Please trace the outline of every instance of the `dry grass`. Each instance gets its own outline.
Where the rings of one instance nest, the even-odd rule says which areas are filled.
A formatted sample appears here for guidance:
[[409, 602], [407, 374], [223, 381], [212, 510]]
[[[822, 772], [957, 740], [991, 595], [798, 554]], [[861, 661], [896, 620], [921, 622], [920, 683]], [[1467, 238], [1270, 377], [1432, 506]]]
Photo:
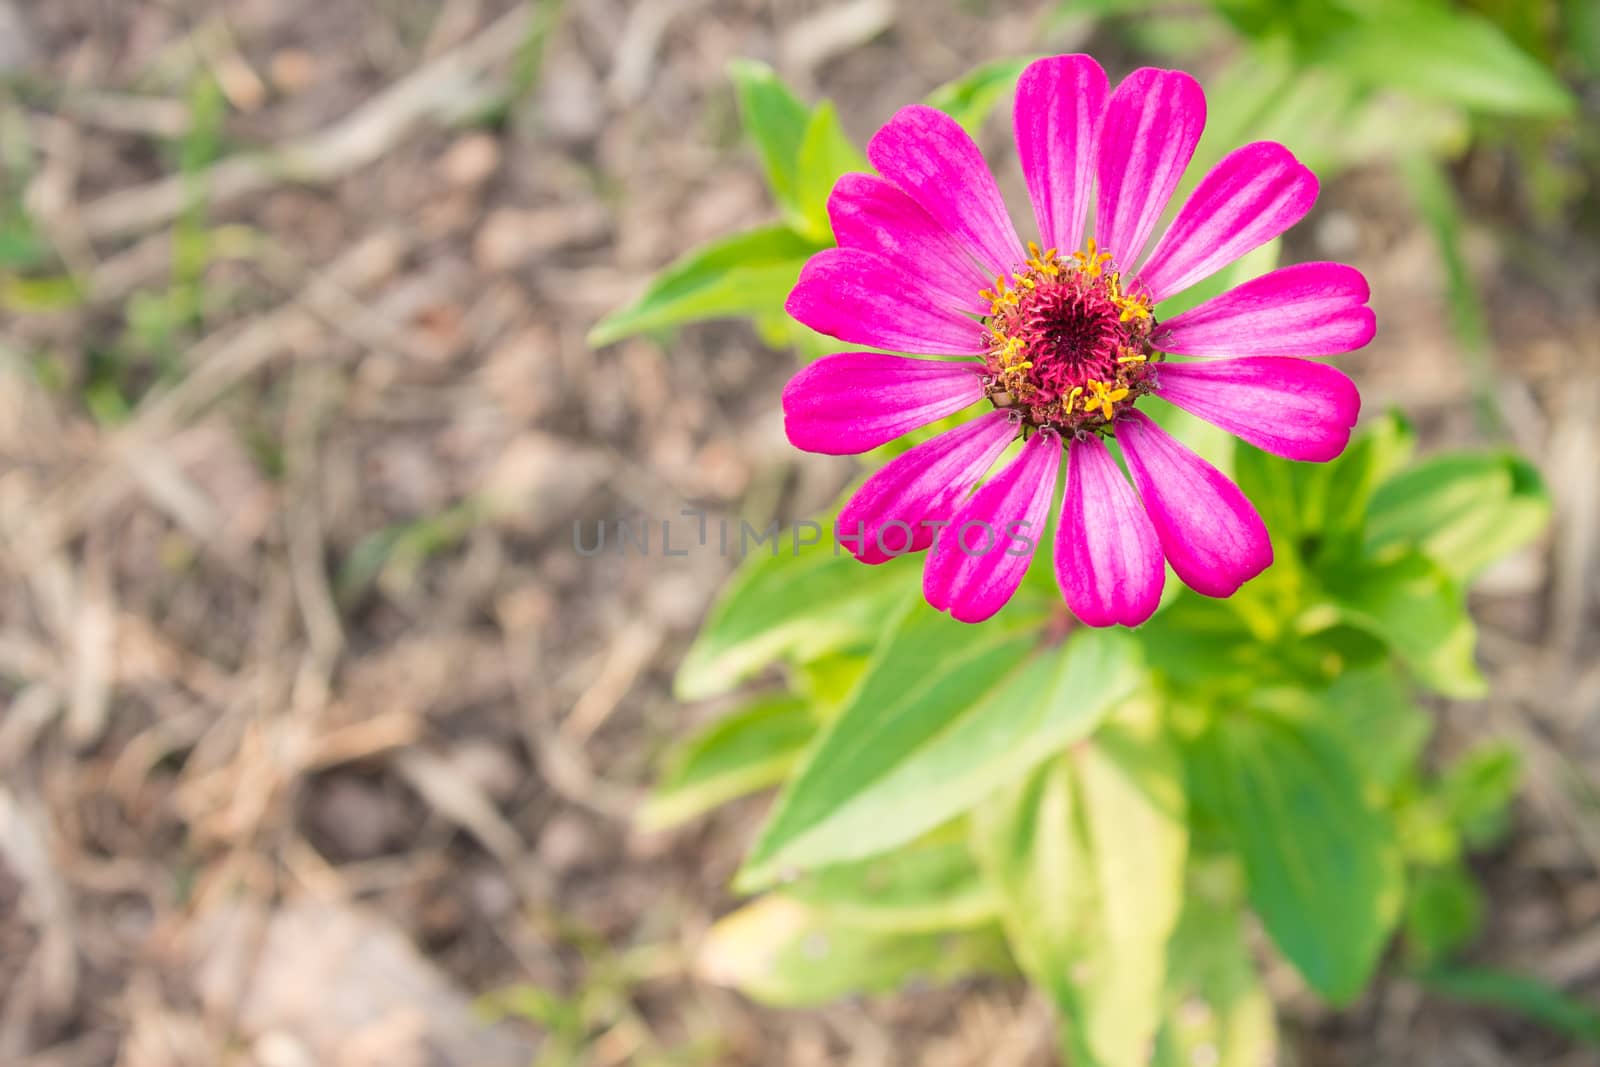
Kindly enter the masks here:
[[[582, 560], [569, 547], [571, 520], [701, 506], [730, 515], [801, 514], [834, 491], [844, 471], [791, 456], [773, 414], [789, 361], [737, 326], [691, 329], [667, 352], [644, 340], [590, 353], [584, 332], [674, 254], [768, 212], [754, 163], [736, 145], [724, 62], [756, 54], [838, 99], [855, 134], [977, 60], [1037, 49], [1037, 10], [979, 19], [959, 5], [757, 0], [572, 0], [565, 9], [495, 0], [0, 1], [0, 27], [20, 16], [29, 40], [6, 36], [0, 64], [25, 63], [20, 87], [0, 96], [1, 203], [19, 202], [81, 288], [62, 308], [9, 303], [0, 324], [0, 1064], [77, 1065], [524, 1064], [539, 1044], [534, 1028], [482, 1022], [467, 997], [522, 982], [572, 998], [595, 1067], [690, 1050], [690, 1062], [758, 1065], [1050, 1063], [1048, 1020], [1015, 988], [986, 984], [809, 1012], [773, 1013], [694, 980], [685, 961], [714, 914], [757, 810], [744, 805], [678, 835], [641, 836], [629, 819], [661, 746], [684, 722], [666, 681], [730, 562], [716, 557]], [[1573, 233], [1543, 266], [1493, 240], [1474, 250], [1489, 292], [1511, 434], [1548, 472], [1561, 508], [1549, 542], [1499, 570], [1478, 597], [1492, 699], [1444, 711], [1446, 750], [1493, 733], [1524, 744], [1533, 773], [1513, 844], [1486, 864], [1495, 914], [1481, 955], [1582, 991], [1600, 985], [1596, 601], [1600, 363], [1596, 249]], [[1372, 276], [1384, 333], [1358, 366], [1370, 409], [1397, 403], [1418, 418], [1428, 445], [1473, 440], [1465, 376], [1444, 326], [1429, 245], [1381, 175], [1357, 175], [1332, 189], [1302, 252], [1352, 259]], [[1390, 981], [1342, 1021], [1293, 1002], [1302, 1064], [1570, 1065], [1596, 1062], [1524, 1026], [1429, 1002]], [[226, 121], [207, 132], [199, 84], [220, 86]]]

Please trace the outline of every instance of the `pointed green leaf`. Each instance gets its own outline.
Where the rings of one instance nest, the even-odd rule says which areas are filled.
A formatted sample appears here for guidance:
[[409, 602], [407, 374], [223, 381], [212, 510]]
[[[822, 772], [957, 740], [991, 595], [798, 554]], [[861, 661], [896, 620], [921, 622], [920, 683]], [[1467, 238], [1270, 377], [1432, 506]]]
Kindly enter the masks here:
[[1332, 1001], [1342, 1004], [1358, 994], [1374, 969], [1399, 913], [1403, 888], [1400, 855], [1391, 827], [1341, 749], [1308, 722], [1275, 712], [1236, 709], [1223, 716], [1190, 750], [1195, 786], [1223, 819], [1224, 831], [1244, 863], [1250, 902], [1279, 948], [1313, 988]]
[[798, 210], [795, 226], [820, 244], [832, 244], [833, 236], [827, 206], [829, 197], [836, 182], [843, 173], [869, 171], [867, 160], [845, 135], [832, 104], [824, 100], [813, 112], [798, 153], [795, 202]]
[[743, 889], [760, 888], [792, 869], [803, 870], [862, 858], [900, 845], [972, 807], [990, 793], [1093, 730], [1104, 715], [1130, 692], [1138, 679], [1135, 644], [1120, 631], [1079, 632], [1059, 646], [1041, 645], [1041, 619], [1018, 602], [981, 627], [966, 626], [929, 608], [918, 598], [892, 627], [846, 707], [809, 752], [804, 763], [783, 791], [736, 884]]
[[771, 226], [746, 232], [706, 245], [681, 259], [660, 273], [634, 303], [605, 317], [588, 333], [587, 344], [597, 348], [632, 335], [705, 320], [780, 313], [804, 263], [820, 246], [795, 234], [787, 226]]
[[1366, 541], [1372, 551], [1399, 544], [1420, 548], [1450, 574], [1463, 581], [1470, 580], [1491, 563], [1535, 538], [1548, 524], [1551, 500], [1535, 467], [1511, 453], [1454, 453], [1431, 458], [1387, 480], [1372, 496]]
[[797, 216], [796, 182], [799, 154], [811, 117], [811, 108], [795, 96], [768, 65], [755, 60], [738, 59], [729, 64], [729, 74], [734, 83], [744, 127], [755, 143], [774, 197], [787, 216]]
[[851, 994], [887, 993], [913, 979], [947, 980], [973, 973], [1007, 973], [1011, 970], [1002, 937], [992, 928], [941, 934], [896, 934], [867, 930], [831, 919], [826, 913], [796, 900], [773, 895], [760, 898], [718, 921], [704, 940], [695, 962], [695, 972], [705, 981], [735, 987], [763, 1002], [793, 1006], [816, 1004]]
[[805, 700], [785, 694], [762, 697], [723, 717], [675, 749], [668, 761], [668, 768], [642, 808], [639, 818], [645, 828], [657, 829], [678, 825], [737, 797], [779, 783], [816, 732], [818, 725]]
[[1383, 639], [1421, 681], [1449, 696], [1467, 699], [1482, 696], [1486, 685], [1474, 661], [1475, 629], [1459, 586], [1437, 563], [1415, 551], [1394, 558], [1339, 567], [1323, 577], [1337, 601], [1342, 619]]
[[981, 877], [958, 824], [955, 833], [939, 831], [910, 845], [864, 861], [825, 867], [779, 889], [779, 895], [801, 901], [825, 913], [831, 920], [874, 931], [909, 933], [969, 928], [994, 922], [998, 913], [998, 897]]
[[1374, 88], [1405, 91], [1487, 113], [1535, 117], [1564, 117], [1574, 112], [1574, 96], [1553, 73], [1515, 45], [1490, 20], [1468, 12], [1430, 4], [1390, 2], [1334, 38], [1326, 45], [1325, 58], [1331, 65]]
[[1210, 899], [1201, 885], [1188, 885], [1183, 912], [1168, 947], [1168, 1010], [1159, 1035], [1152, 1067], [1191, 1067], [1200, 1062], [1218, 1067], [1259, 1067], [1276, 1062], [1277, 1036], [1274, 1008], [1251, 958], [1240, 913], [1230, 903]]
[[1028, 63], [1028, 59], [1000, 59], [980, 65], [965, 75], [941, 86], [927, 96], [925, 103], [951, 116], [970, 134], [976, 136], [979, 130], [1001, 100], [1014, 89], [1018, 77]]
[[1534, 977], [1486, 968], [1457, 967], [1438, 970], [1424, 975], [1422, 981], [1430, 991], [1470, 1005], [1497, 1008], [1522, 1016], [1564, 1035], [1589, 1045], [1600, 1045], [1600, 1010], [1590, 1003], [1562, 991]]
[[979, 808], [973, 820], [973, 850], [1005, 901], [1002, 915], [1014, 952], [1025, 971], [1051, 994], [1063, 1016], [1065, 1048], [1071, 1062], [1089, 1067], [1140, 1067], [1146, 1063], [1161, 1018], [1168, 940], [1180, 916], [1187, 837], [1179, 760], [1148, 706], [1134, 703], [1100, 729], [1092, 740], [1043, 767], [1019, 787], [1001, 794]]
[[754, 551], [735, 573], [679, 667], [674, 687], [679, 700], [692, 701], [729, 691], [758, 670], [783, 657], [802, 663], [867, 643], [901, 609], [910, 591], [918, 586], [921, 574], [915, 560], [894, 560], [879, 566], [866, 566], [835, 546], [825, 534], [820, 544], [795, 546], [793, 538], [780, 538], [775, 555]]
[[1481, 891], [1470, 873], [1459, 860], [1442, 867], [1426, 868], [1414, 874], [1408, 888], [1404, 929], [1408, 955], [1423, 967], [1436, 966], [1468, 945], [1476, 937], [1482, 922], [1484, 904]]

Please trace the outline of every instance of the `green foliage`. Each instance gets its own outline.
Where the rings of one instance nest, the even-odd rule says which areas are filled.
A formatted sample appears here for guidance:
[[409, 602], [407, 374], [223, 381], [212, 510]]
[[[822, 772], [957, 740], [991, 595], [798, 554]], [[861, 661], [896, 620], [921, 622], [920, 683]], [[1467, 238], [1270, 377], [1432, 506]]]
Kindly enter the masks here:
[[[755, 148], [782, 221], [715, 241], [687, 254], [656, 277], [636, 301], [604, 317], [590, 332], [587, 343], [597, 348], [641, 333], [654, 333], [701, 321], [736, 318], [752, 320], [767, 343], [792, 346], [807, 360], [824, 354], [830, 344], [784, 315], [784, 302], [807, 258], [834, 243], [826, 204], [836, 181], [843, 173], [869, 170], [866, 158], [842, 130], [834, 105], [824, 101], [813, 106], [801, 101], [765, 63], [738, 59], [729, 68], [744, 130]], [[980, 67], [972, 73], [933, 92], [928, 102], [944, 109], [965, 126], [975, 129], [1011, 89], [1025, 60], [1003, 60]]]
[[1414, 966], [1445, 964], [1475, 937], [1481, 909], [1464, 857], [1503, 833], [1516, 781], [1516, 760], [1499, 746], [1473, 752], [1433, 777], [1418, 769], [1431, 724], [1414, 699], [1417, 686], [1463, 696], [1479, 689], [1461, 583], [1538, 534], [1549, 505], [1536, 473], [1504, 453], [1457, 453], [1412, 462], [1412, 434], [1398, 418], [1378, 418], [1331, 464], [1290, 463], [1239, 444], [1232, 467], [1267, 519], [1278, 562], [1228, 601], [1181, 592], [1138, 632], [1065, 627], [1047, 567], [989, 624], [966, 627], [925, 606], [910, 562], [865, 567], [826, 544], [754, 555], [742, 566], [680, 670], [679, 691], [700, 696], [724, 692], [763, 668], [777, 667], [794, 695], [763, 698], [713, 725], [678, 751], [645, 817], [689, 817], [724, 795], [776, 783], [779, 794], [735, 884], [768, 893], [714, 930], [708, 972], [773, 1002], [798, 1003], [1015, 965], [1050, 995], [1060, 1013], [1064, 1054], [1087, 1067], [1180, 1063], [1203, 1047], [1238, 1065], [1257, 1063], [1276, 1046], [1271, 1010], [1241, 931], [1250, 912], [1314, 990], [1338, 1004], [1359, 995], [1398, 930]]
[[637, 333], [660, 330], [703, 319], [759, 315], [781, 308], [803, 265], [819, 246], [785, 226], [773, 226], [745, 232], [713, 243], [687, 255], [658, 276], [636, 302], [600, 321], [587, 338], [592, 346], [604, 345]]
[[722, 718], [678, 748], [668, 761], [668, 767], [639, 816], [642, 825], [653, 830], [680, 824], [734, 798], [779, 783], [818, 727], [805, 700], [787, 695], [763, 697]]
[[905, 843], [962, 812], [1064, 746], [1088, 734], [1115, 704], [1130, 693], [1135, 677], [1133, 642], [1120, 633], [1081, 633], [1060, 646], [1040, 642], [1039, 618], [1023, 604], [976, 630], [933, 610], [917, 599], [889, 624], [880, 648], [845, 708], [823, 733], [785, 787], [736, 884], [745, 890], [766, 886], [787, 872], [867, 857]]
[[1549, 521], [1550, 503], [1539, 473], [1526, 460], [1507, 452], [1491, 453], [1457, 453], [1433, 458], [1388, 481], [1373, 497], [1366, 538], [1368, 548], [1377, 552], [1391, 545], [1417, 544], [1457, 581], [1471, 581], [1489, 564], [1538, 535]]
[[936, 89], [926, 97], [925, 103], [948, 114], [970, 133], [975, 135], [1000, 101], [1012, 91], [1018, 77], [1029, 61], [1025, 58], [997, 60], [978, 66], [967, 74]]
[[1424, 975], [1425, 985], [1432, 991], [1467, 1004], [1509, 1010], [1587, 1044], [1600, 1046], [1600, 1011], [1591, 1004], [1568, 995], [1534, 978], [1485, 968], [1451, 968]]
[[1375, 966], [1400, 911], [1403, 867], [1392, 827], [1369, 794], [1351, 754], [1316, 725], [1313, 708], [1295, 707], [1293, 714], [1244, 708], [1222, 717], [1191, 746], [1197, 802], [1210, 807], [1244, 866], [1250, 902], [1278, 947], [1314, 989], [1335, 1002], [1347, 1002], [1360, 992]]
[[973, 849], [1005, 901], [1001, 913], [1021, 968], [1054, 999], [1064, 1021], [1063, 1042], [1076, 1062], [1132, 1067], [1144, 1063], [1162, 1017], [1168, 939], [1180, 916], [1187, 835], [1179, 758], [1149, 705], [1134, 704], [1106, 723], [1093, 740], [1053, 759], [1016, 787], [1004, 791], [978, 809], [973, 820]]
[[734, 986], [764, 1002], [795, 1006], [815, 1004], [853, 994], [888, 992], [914, 979], [948, 980], [965, 974], [1009, 970], [1004, 942], [992, 928], [953, 932], [897, 933], [861, 927], [837, 919], [826, 911], [779, 894], [762, 897], [718, 922], [701, 948], [698, 963], [703, 978]]
[[681, 700], [698, 700], [726, 691], [777, 659], [803, 663], [868, 643], [888, 610], [901, 604], [920, 578], [913, 561], [901, 560], [867, 569], [828, 539], [807, 547], [781, 535], [775, 554], [751, 553], [733, 577], [678, 669], [674, 690]]
[[[1276, 1055], [1273, 1013], [1246, 935], [1253, 918], [1312, 989], [1336, 1004], [1359, 996], [1398, 933], [1406, 963], [1475, 997], [1521, 1003], [1536, 1017], [1578, 1033], [1583, 1019], [1517, 982], [1464, 980], [1451, 962], [1476, 936], [1483, 907], [1467, 861], [1503, 835], [1518, 776], [1515, 755], [1499, 747], [1475, 751], [1435, 775], [1421, 769], [1433, 719], [1417, 702], [1418, 690], [1466, 700], [1483, 694], [1465, 588], [1488, 567], [1541, 534], [1551, 506], [1537, 470], [1506, 451], [1448, 453], [1413, 462], [1413, 432], [1397, 416], [1372, 417], [1342, 456], [1327, 464], [1290, 463], [1239, 443], [1170, 406], [1151, 404], [1154, 418], [1233, 475], [1261, 512], [1273, 540], [1275, 565], [1225, 601], [1173, 586], [1155, 617], [1135, 632], [1085, 630], [1065, 614], [1047, 561], [1036, 560], [1013, 603], [982, 627], [959, 624], [923, 604], [917, 560], [866, 567], [832, 545], [786, 534], [742, 563], [680, 666], [675, 691], [686, 701], [724, 695], [762, 674], [765, 691], [676, 747], [642, 817], [651, 826], [678, 824], [732, 798], [774, 785], [777, 794], [734, 885], [762, 895], [715, 926], [699, 959], [702, 974], [778, 1004], [803, 1004], [969, 974], [1023, 972], [1057, 1007], [1064, 1058], [1076, 1067], [1209, 1063], [1253, 1067]], [[1488, 345], [1461, 250], [1460, 208], [1433, 153], [1458, 151], [1486, 115], [1555, 122], [1571, 109], [1570, 95], [1544, 64], [1538, 19], [1517, 25], [1436, 2], [1214, 0], [1206, 19], [1249, 41], [1211, 96], [1211, 121], [1188, 183], [1231, 146], [1264, 136], [1280, 138], [1321, 170], [1402, 157], [1412, 192], [1445, 257], [1458, 332], [1474, 346], [1480, 400], [1490, 412]], [[829, 103], [805, 104], [762, 65], [741, 61], [731, 71], [745, 129], [759, 156], [781, 221], [694, 251], [594, 330], [594, 344], [714, 317], [747, 317], [766, 340], [818, 356], [828, 343], [785, 319], [782, 302], [806, 258], [831, 242], [825, 201], [839, 173], [866, 166]], [[928, 99], [974, 131], [1013, 85], [1021, 61], [1002, 60], [935, 91]], [[1276, 265], [1276, 241], [1167, 305], [1167, 315]], [[1146, 0], [1098, 0], [1096, 11], [1111, 18], [1149, 7]]]

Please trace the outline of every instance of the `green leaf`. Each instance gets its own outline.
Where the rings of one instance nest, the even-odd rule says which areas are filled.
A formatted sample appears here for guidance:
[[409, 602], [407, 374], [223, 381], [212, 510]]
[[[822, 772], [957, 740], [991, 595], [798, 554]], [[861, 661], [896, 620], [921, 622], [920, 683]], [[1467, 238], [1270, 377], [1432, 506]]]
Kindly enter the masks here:
[[970, 134], [975, 136], [999, 102], [1014, 89], [1018, 77], [1029, 61], [1025, 59], [1000, 59], [980, 65], [961, 77], [937, 88], [925, 98], [925, 103], [949, 115]]
[[1326, 44], [1325, 59], [1329, 63], [1373, 88], [1403, 90], [1486, 113], [1528, 117], [1564, 117], [1574, 112], [1575, 99], [1557, 77], [1509, 40], [1492, 22], [1475, 14], [1427, 4], [1397, 2], [1385, 5]]
[[1419, 552], [1409, 552], [1393, 558], [1344, 566], [1323, 576], [1339, 604], [1341, 618], [1385, 641], [1422, 682], [1451, 697], [1477, 698], [1487, 689], [1474, 661], [1475, 631], [1458, 584], [1436, 563]]
[[1368, 550], [1377, 551], [1396, 544], [1418, 547], [1459, 581], [1469, 581], [1491, 563], [1535, 538], [1549, 522], [1551, 502], [1539, 474], [1533, 466], [1512, 453], [1451, 453], [1426, 460], [1390, 479], [1372, 495], [1366, 539]]
[[755, 229], [706, 245], [681, 259], [658, 275], [634, 303], [605, 317], [588, 333], [587, 344], [597, 348], [632, 335], [704, 320], [780, 313], [806, 259], [821, 247], [781, 225]]
[[1336, 1004], [1357, 996], [1375, 967], [1402, 903], [1402, 866], [1391, 824], [1377, 809], [1341, 749], [1309, 725], [1282, 714], [1239, 709], [1222, 716], [1190, 751], [1197, 787], [1218, 808], [1245, 869], [1249, 900], [1276, 944], [1312, 987]]
[[1440, 868], [1426, 868], [1413, 874], [1408, 890], [1404, 930], [1408, 953], [1423, 966], [1436, 965], [1468, 945], [1476, 936], [1481, 926], [1484, 905], [1481, 892], [1468, 871], [1458, 863]]
[[1071, 1062], [1089, 1067], [1136, 1067], [1145, 1063], [1161, 1018], [1168, 940], [1180, 915], [1187, 837], [1179, 760], [1148, 706], [1134, 704], [1099, 730], [1092, 741], [1041, 767], [1029, 780], [980, 807], [973, 820], [973, 848], [1006, 903], [1002, 913], [1014, 953], [1026, 972], [1050, 993], [1063, 1015], [1065, 1051]]
[[718, 921], [704, 940], [695, 962], [696, 975], [709, 982], [736, 987], [756, 999], [773, 1004], [795, 1006], [823, 1003], [852, 993], [886, 993], [913, 979], [947, 980], [974, 972], [1010, 973], [1011, 969], [1002, 938], [994, 928], [943, 934], [899, 934], [869, 931], [832, 919], [824, 912], [792, 899], [774, 895], [760, 898]]
[[1326, 463], [1302, 463], [1279, 458], [1240, 441], [1235, 444], [1234, 471], [1238, 483], [1262, 515], [1277, 545], [1307, 559], [1328, 558], [1340, 561], [1359, 554], [1367, 504], [1375, 486], [1410, 453], [1411, 430], [1396, 418], [1381, 419], [1355, 439], [1338, 458]]
[[813, 112], [798, 153], [795, 200], [798, 212], [794, 222], [796, 228], [821, 244], [832, 244], [833, 236], [827, 206], [829, 197], [836, 182], [843, 173], [869, 170], [867, 160], [845, 135], [832, 104], [824, 101]]
[[1080, 632], [1059, 646], [1041, 645], [1039, 618], [1017, 602], [982, 627], [967, 626], [937, 612], [916, 599], [892, 627], [846, 707], [818, 741], [780, 796], [737, 881], [740, 889], [760, 888], [788, 872], [859, 859], [901, 845], [977, 804], [981, 799], [1090, 731], [1137, 683], [1136, 644], [1120, 632]]
[[1450, 824], [1458, 830], [1463, 841], [1471, 848], [1480, 849], [1490, 847], [1503, 838], [1510, 825], [1510, 810], [1521, 783], [1522, 772], [1520, 755], [1516, 749], [1502, 742], [1488, 742], [1470, 751], [1445, 770], [1436, 785], [1434, 799]]
[[861, 862], [825, 867], [779, 889], [779, 895], [804, 902], [835, 921], [873, 931], [908, 933], [970, 928], [991, 923], [997, 918], [998, 897], [982, 879], [962, 836], [937, 832], [906, 847]]
[[645, 828], [658, 829], [683, 823], [727, 801], [778, 783], [817, 731], [817, 723], [804, 700], [787, 694], [762, 697], [720, 719], [675, 749], [668, 761], [668, 768], [642, 808], [638, 819]]
[[799, 155], [811, 118], [811, 108], [795, 96], [767, 64], [748, 59], [737, 59], [729, 64], [729, 75], [733, 81], [745, 129], [755, 142], [773, 195], [786, 215], [796, 218], [801, 214], [796, 194]]
[[1156, 1045], [1151, 1067], [1192, 1067], [1199, 1062], [1219, 1067], [1257, 1067], [1276, 1062], [1277, 1036], [1274, 1008], [1251, 958], [1240, 913], [1230, 901], [1211, 900], [1204, 886], [1192, 882], [1186, 888], [1183, 912], [1167, 948], [1168, 1008]]
[[1600, 1045], [1600, 1010], [1535, 978], [1484, 968], [1450, 968], [1425, 974], [1422, 978], [1424, 985], [1433, 992], [1468, 1004], [1505, 1009], [1586, 1044]]
[[781, 543], [776, 554], [750, 554], [730, 581], [678, 669], [674, 689], [679, 700], [692, 701], [727, 692], [761, 668], [781, 658], [803, 663], [865, 644], [901, 609], [909, 592], [920, 584], [920, 571], [914, 560], [894, 560], [878, 566], [866, 566], [839, 549], [825, 533], [821, 543], [794, 549], [792, 539]]
[[1347, 671], [1317, 697], [1329, 713], [1321, 717], [1330, 733], [1337, 737], [1365, 780], [1387, 793], [1393, 791], [1407, 775], [1414, 771], [1432, 729], [1432, 718], [1413, 701], [1409, 689], [1388, 664]]

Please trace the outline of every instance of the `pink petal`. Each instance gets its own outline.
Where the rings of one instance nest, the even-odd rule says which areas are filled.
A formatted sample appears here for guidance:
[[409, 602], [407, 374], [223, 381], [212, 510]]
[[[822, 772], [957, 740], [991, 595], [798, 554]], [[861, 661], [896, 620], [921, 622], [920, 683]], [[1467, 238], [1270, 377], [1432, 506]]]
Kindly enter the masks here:
[[1097, 143], [1106, 108], [1108, 81], [1103, 69], [1087, 55], [1066, 55], [1037, 60], [1024, 70], [1018, 82], [1014, 108], [1014, 129], [1021, 163], [1043, 243], [1066, 254], [1081, 247], [1083, 226], [1093, 181]]
[[907, 274], [921, 279], [925, 285], [947, 301], [951, 307], [975, 313], [987, 313], [990, 304], [976, 295], [993, 284], [992, 277], [985, 277], [958, 241], [913, 200], [893, 184], [873, 175], [847, 173], [835, 184], [827, 206], [838, 246], [874, 253]]
[[1354, 383], [1335, 367], [1299, 358], [1266, 356], [1192, 363], [1159, 363], [1156, 392], [1168, 401], [1264, 450], [1292, 460], [1328, 461], [1343, 452], [1360, 411], [1360, 396]]
[[1243, 146], [1222, 159], [1201, 181], [1136, 277], [1155, 301], [1180, 292], [1287, 230], [1309, 211], [1318, 194], [1318, 179], [1283, 146], [1274, 142], [1257, 142]]
[[852, 352], [827, 356], [803, 369], [786, 386], [782, 399], [787, 435], [796, 448], [812, 452], [837, 455], [866, 452], [913, 430], [959, 411], [983, 397], [982, 365], [968, 362], [943, 362], [876, 353]]
[[974, 141], [953, 119], [936, 109], [916, 104], [902, 109], [872, 137], [866, 152], [873, 165], [926, 210], [928, 214], [966, 246], [992, 276], [1012, 270], [1022, 259], [1023, 249], [996, 182]]
[[926, 522], [946, 520], [1017, 435], [1017, 426], [1008, 414], [994, 410], [915, 447], [883, 467], [863, 484], [841, 511], [836, 524], [835, 538], [863, 562], [877, 564], [906, 553], [923, 550], [932, 542], [935, 528]]
[[1056, 538], [1054, 571], [1068, 607], [1085, 624], [1096, 627], [1117, 624], [1136, 626], [1148, 619], [1159, 603], [1165, 579], [1163, 557], [1157, 533], [1143, 506], [1100, 437], [1089, 435], [1072, 442], [1069, 448], [1069, 470]]
[[1098, 185], [1095, 231], [1101, 249], [1111, 254], [1113, 268], [1127, 272], [1133, 267], [1187, 167], [1204, 128], [1206, 108], [1204, 94], [1196, 80], [1182, 72], [1141, 67], [1121, 82], [1110, 100], [1100, 138], [1097, 167]]
[[1333, 355], [1357, 349], [1371, 341], [1376, 329], [1374, 313], [1366, 304], [1371, 292], [1360, 271], [1339, 263], [1311, 262], [1282, 268], [1247, 282], [1161, 324], [1152, 336], [1152, 343], [1164, 351], [1193, 356], [1244, 355]]
[[979, 355], [987, 346], [982, 325], [948, 306], [940, 297], [884, 259], [860, 250], [835, 248], [816, 253], [806, 264], [785, 305], [789, 315], [818, 332], [852, 343], [893, 350], [940, 355]]
[[1053, 431], [1036, 432], [1014, 460], [975, 493], [940, 532], [924, 568], [924, 595], [930, 605], [966, 623], [981, 622], [998, 612], [1017, 590], [1044, 533], [1062, 451], [1060, 438]]
[[1131, 475], [1156, 530], [1164, 554], [1178, 577], [1198, 592], [1211, 597], [1227, 597], [1272, 562], [1272, 549], [1264, 523], [1243, 493], [1219, 471], [1155, 425], [1148, 417], [1134, 410], [1116, 423], [1116, 435]]

